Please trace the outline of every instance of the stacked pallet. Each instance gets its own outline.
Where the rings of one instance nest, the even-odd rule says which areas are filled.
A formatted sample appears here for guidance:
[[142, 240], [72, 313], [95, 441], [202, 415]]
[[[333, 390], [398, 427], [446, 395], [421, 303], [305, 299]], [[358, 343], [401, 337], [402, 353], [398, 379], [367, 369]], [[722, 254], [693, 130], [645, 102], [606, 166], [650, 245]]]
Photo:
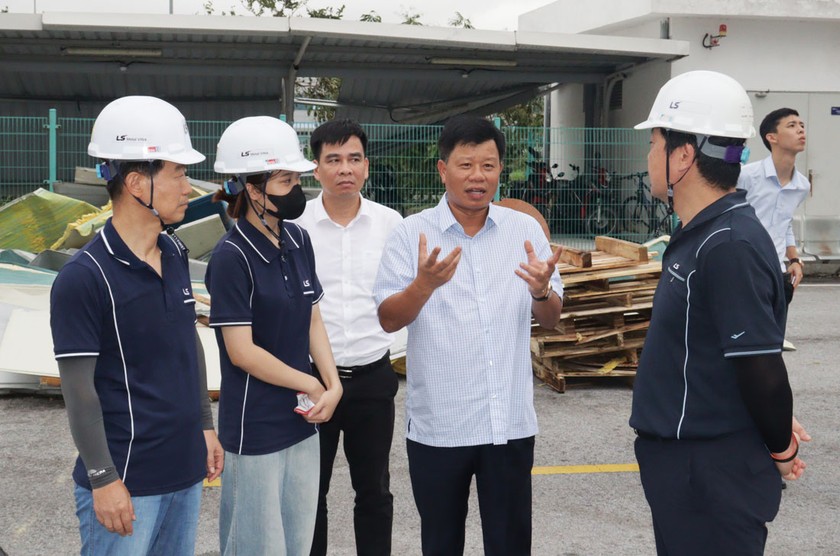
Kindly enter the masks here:
[[557, 326], [550, 330], [536, 326], [532, 329], [531, 348], [534, 374], [557, 391], [565, 392], [566, 377], [634, 376], [639, 356], [650, 321], [654, 292], [661, 273], [661, 262], [650, 261], [648, 251], [644, 246], [608, 237], [596, 237], [595, 251], [582, 251], [566, 248], [557, 266], [564, 283], [564, 304], [562, 316]]

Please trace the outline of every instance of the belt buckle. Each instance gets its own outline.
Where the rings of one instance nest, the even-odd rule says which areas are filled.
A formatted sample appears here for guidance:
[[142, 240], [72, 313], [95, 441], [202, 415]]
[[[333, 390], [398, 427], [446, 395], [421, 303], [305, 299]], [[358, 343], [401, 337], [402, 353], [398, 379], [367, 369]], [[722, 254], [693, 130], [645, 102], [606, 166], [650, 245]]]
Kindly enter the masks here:
[[338, 374], [339, 378], [344, 379], [352, 379], [353, 377], [353, 371], [349, 369], [337, 369]]

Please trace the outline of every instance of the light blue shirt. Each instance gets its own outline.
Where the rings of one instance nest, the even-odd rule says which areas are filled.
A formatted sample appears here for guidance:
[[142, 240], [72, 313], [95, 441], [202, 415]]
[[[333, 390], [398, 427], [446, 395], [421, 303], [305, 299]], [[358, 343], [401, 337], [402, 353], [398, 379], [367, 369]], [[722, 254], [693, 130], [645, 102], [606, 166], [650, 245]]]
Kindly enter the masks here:
[[742, 167], [737, 187], [747, 191], [747, 200], [753, 207], [759, 219], [772, 238], [783, 270], [787, 247], [797, 245], [792, 228], [793, 214], [797, 208], [807, 197], [810, 191], [810, 184], [805, 176], [795, 170], [792, 180], [782, 188], [771, 156], [763, 160], [748, 164]]
[[[408, 328], [407, 363], [406, 434], [409, 439], [429, 446], [449, 447], [503, 444], [510, 440], [534, 436], [538, 431], [533, 401], [533, 381], [530, 355], [531, 299], [526, 283], [514, 273], [527, 258], [523, 242], [530, 240], [539, 259], [546, 260], [551, 253], [549, 244], [535, 218], [491, 204], [485, 226], [473, 237], [469, 237], [454, 217], [444, 196], [437, 206], [407, 218], [396, 228], [387, 241], [374, 286], [374, 296], [378, 306], [387, 298], [404, 290], [417, 276], [419, 234], [426, 234], [428, 251], [440, 246], [440, 258], [446, 257], [457, 245], [462, 248], [461, 260], [452, 279], [437, 289]], [[551, 282], [555, 291], [562, 296], [562, 283], [556, 270]]]

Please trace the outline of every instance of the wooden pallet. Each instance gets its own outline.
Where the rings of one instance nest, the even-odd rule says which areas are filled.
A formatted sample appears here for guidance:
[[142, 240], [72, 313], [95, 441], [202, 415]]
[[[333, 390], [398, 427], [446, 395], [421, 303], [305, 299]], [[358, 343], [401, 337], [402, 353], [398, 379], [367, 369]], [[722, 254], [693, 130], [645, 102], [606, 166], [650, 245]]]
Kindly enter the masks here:
[[558, 266], [564, 285], [564, 308], [560, 321], [554, 329], [548, 330], [538, 327], [532, 329], [531, 349], [534, 374], [557, 391], [564, 392], [567, 377], [634, 377], [640, 351], [650, 322], [654, 293], [661, 274], [661, 263], [649, 260], [647, 251], [643, 246], [612, 238], [600, 237], [596, 239], [594, 251], [564, 250]]
[[561, 393], [565, 393], [567, 379], [593, 379], [616, 378], [632, 379], [635, 375], [635, 367], [617, 365], [613, 368], [614, 362], [609, 362], [605, 365], [597, 368], [590, 365], [579, 365], [571, 363], [559, 371], [543, 364], [543, 360], [532, 356], [532, 362], [535, 376], [553, 389]]

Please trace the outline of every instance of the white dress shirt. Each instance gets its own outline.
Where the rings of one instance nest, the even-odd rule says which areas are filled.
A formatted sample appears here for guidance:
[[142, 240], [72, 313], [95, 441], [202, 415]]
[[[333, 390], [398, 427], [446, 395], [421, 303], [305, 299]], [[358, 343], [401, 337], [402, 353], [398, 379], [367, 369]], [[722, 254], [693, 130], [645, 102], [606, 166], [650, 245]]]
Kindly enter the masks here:
[[303, 215], [294, 222], [306, 229], [312, 241], [316, 263], [316, 272], [325, 293], [319, 305], [337, 365], [349, 367], [371, 363], [383, 357], [393, 342], [393, 337], [381, 328], [372, 291], [374, 281], [386, 239], [403, 218], [397, 211], [363, 198], [357, 216], [344, 228], [330, 219], [323, 206], [323, 193], [308, 202]]
[[759, 219], [767, 230], [773, 240], [783, 272], [785, 270], [786, 248], [797, 244], [792, 229], [793, 214], [797, 208], [807, 197], [810, 190], [810, 184], [805, 176], [795, 170], [791, 181], [782, 188], [771, 156], [763, 160], [748, 164], [742, 167], [738, 182], [737, 189], [747, 190], [747, 200], [753, 207]]

